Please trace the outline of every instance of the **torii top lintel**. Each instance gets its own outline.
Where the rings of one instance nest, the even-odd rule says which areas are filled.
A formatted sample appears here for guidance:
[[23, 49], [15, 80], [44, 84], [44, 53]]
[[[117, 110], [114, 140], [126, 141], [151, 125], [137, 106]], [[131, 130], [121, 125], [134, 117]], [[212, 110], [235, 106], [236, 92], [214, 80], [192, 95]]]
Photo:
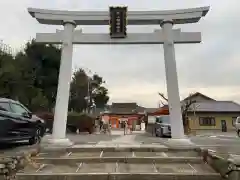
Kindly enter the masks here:
[[[208, 13], [210, 6], [194, 8], [174, 10], [154, 11], [129, 11], [127, 17], [129, 25], [149, 25], [160, 24], [163, 20], [167, 20], [171, 19], [174, 24], [196, 23], [204, 16]], [[78, 25], [109, 25], [109, 11], [72, 11], [52, 10], [42, 9], [28, 8], [28, 12], [32, 15], [31, 16], [36, 18], [38, 22], [42, 24], [61, 25], [63, 24], [63, 21], [74, 21]]]

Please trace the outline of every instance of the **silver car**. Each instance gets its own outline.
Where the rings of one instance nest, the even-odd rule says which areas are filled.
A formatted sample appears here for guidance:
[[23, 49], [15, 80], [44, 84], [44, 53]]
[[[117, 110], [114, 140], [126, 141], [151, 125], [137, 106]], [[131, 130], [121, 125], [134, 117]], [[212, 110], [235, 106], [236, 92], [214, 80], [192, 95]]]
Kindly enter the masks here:
[[235, 124], [236, 130], [239, 137], [240, 137], [240, 116], [238, 117], [237, 118]]
[[158, 116], [156, 117], [155, 128], [155, 133], [156, 137], [171, 137], [171, 127], [169, 115], [161, 115], [163, 116]]

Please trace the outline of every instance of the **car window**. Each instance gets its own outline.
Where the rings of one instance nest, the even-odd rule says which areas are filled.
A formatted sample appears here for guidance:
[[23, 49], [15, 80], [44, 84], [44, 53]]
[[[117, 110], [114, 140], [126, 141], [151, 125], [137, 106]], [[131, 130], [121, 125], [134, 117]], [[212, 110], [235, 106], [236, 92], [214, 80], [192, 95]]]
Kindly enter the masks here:
[[164, 123], [169, 124], [170, 122], [169, 116], [161, 116], [160, 119], [161, 123]]
[[28, 111], [23, 107], [19, 104], [13, 103], [12, 102], [11, 107], [14, 113], [19, 114], [28, 113]]
[[0, 110], [5, 111], [11, 111], [11, 110], [10, 106], [8, 102], [0, 102]]
[[236, 122], [237, 123], [239, 123], [240, 125], [240, 117], [237, 117]]

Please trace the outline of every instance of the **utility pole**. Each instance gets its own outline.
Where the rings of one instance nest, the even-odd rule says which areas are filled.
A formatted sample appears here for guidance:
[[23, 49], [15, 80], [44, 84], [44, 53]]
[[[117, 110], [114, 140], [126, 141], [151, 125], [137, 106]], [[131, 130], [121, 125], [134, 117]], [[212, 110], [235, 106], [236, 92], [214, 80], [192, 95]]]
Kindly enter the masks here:
[[[91, 107], [93, 102], [92, 99], [92, 88], [91, 84], [92, 80], [90, 76], [87, 74], [87, 97], [85, 98], [87, 102], [87, 113], [90, 113]], [[91, 70], [90, 71], [87, 67], [86, 70], [86, 72], [90, 74], [92, 73]]]
[[92, 103], [92, 99], [91, 84], [91, 79], [88, 75], [88, 82], [87, 80], [88, 84], [88, 90], [86, 91], [88, 91], [87, 95], [88, 99], [87, 104], [88, 104], [87, 108], [88, 106], [87, 111], [89, 114], [90, 112]]

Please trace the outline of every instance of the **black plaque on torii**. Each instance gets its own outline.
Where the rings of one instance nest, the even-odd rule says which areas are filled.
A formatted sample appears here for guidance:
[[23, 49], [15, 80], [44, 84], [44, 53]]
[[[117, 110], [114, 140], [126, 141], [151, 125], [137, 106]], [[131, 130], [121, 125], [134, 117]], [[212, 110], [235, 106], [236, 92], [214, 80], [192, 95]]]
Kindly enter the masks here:
[[109, 19], [110, 33], [110, 37], [113, 38], [126, 38], [127, 34], [127, 27], [126, 29], [127, 23], [127, 8], [126, 6], [120, 7], [122, 6], [111, 7], [113, 6], [109, 7], [109, 14], [110, 18]]

